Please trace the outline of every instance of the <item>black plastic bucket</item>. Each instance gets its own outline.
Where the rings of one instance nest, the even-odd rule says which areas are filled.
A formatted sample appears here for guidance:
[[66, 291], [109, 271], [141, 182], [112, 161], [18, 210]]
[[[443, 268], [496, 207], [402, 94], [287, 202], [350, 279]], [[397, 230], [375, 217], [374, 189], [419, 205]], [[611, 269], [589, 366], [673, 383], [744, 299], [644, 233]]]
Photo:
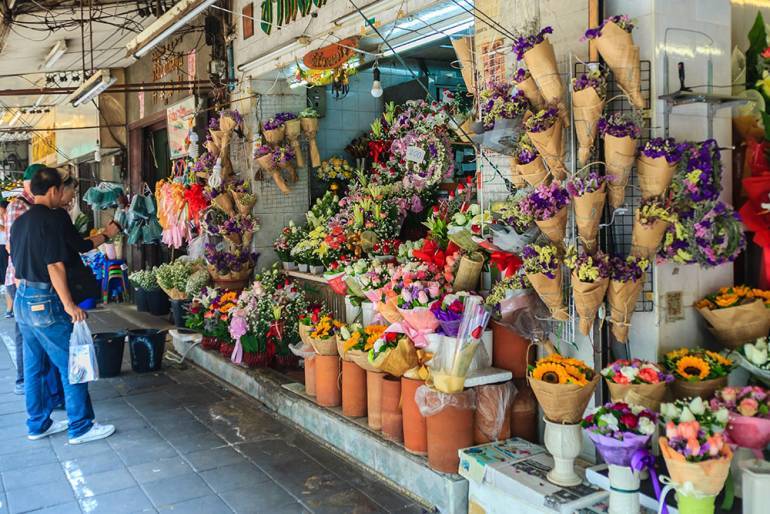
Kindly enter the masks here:
[[94, 344], [97, 360], [100, 378], [106, 378], [118, 376], [121, 371], [126, 333], [127, 332], [113, 332], [97, 333], [93, 335]]
[[137, 329], [128, 331], [128, 338], [131, 361], [133, 372], [142, 373], [157, 371], [161, 369], [163, 357], [165, 350], [166, 334], [166, 330], [150, 329]]
[[148, 292], [141, 288], [134, 288], [134, 297], [136, 306], [138, 312], [149, 312], [150, 310], [148, 298]]
[[171, 300], [171, 308], [173, 316], [174, 324], [177, 328], [186, 328], [185, 322], [187, 315], [190, 302], [189, 300]]
[[170, 310], [169, 299], [165, 292], [160, 289], [155, 289], [153, 290], [146, 290], [145, 293], [148, 304], [148, 312], [153, 315], [159, 316], [163, 316], [168, 314]]

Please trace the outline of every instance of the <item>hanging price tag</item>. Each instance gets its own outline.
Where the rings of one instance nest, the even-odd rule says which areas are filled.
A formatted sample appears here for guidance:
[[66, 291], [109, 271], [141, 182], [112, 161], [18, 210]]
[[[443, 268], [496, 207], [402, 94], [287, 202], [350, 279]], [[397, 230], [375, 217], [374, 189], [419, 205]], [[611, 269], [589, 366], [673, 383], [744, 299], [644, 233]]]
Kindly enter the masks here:
[[414, 162], [419, 164], [423, 162], [425, 155], [425, 150], [419, 147], [415, 146], [408, 146], [406, 154], [406, 160]]

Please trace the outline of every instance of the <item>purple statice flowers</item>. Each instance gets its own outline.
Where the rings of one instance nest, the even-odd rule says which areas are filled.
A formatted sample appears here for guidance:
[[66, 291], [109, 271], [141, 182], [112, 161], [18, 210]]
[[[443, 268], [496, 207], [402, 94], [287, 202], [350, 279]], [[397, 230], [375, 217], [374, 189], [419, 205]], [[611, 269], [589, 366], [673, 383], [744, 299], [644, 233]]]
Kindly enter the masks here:
[[536, 147], [532, 143], [526, 133], [522, 133], [520, 137], [516, 141], [513, 151], [513, 156], [518, 164], [522, 165], [531, 163], [533, 161], [537, 158], [538, 154]]
[[611, 280], [622, 282], [627, 282], [631, 281], [636, 282], [643, 278], [645, 272], [649, 265], [648, 259], [642, 257], [630, 256], [625, 258], [618, 256], [612, 256], [610, 259], [610, 266], [611, 270], [610, 275]]
[[536, 133], [543, 132], [552, 127], [558, 118], [558, 109], [555, 107], [550, 107], [540, 111], [526, 120], [524, 124], [524, 129], [528, 132]]
[[584, 73], [572, 80], [572, 87], [575, 92], [590, 88], [594, 88], [599, 96], [603, 98], [606, 92], [606, 77], [598, 70], [589, 72], [588, 74]]
[[555, 279], [557, 273], [560, 268], [559, 251], [551, 242], [539, 244], [533, 243], [525, 246], [522, 251], [521, 255], [524, 271], [532, 274], [541, 273], [550, 279]]
[[717, 141], [711, 139], [697, 145], [690, 145], [684, 157], [686, 161], [684, 173], [677, 175], [674, 180], [673, 187], [676, 202], [695, 203], [718, 200], [721, 189], [721, 179], [722, 171], [720, 154]]
[[553, 33], [552, 27], [546, 26], [537, 33], [518, 36], [514, 38], [513, 51], [515, 53], [517, 60], [522, 60], [526, 52], [538, 44], [543, 42], [545, 39], [545, 35]]
[[282, 112], [277, 114], [264, 123], [264, 130], [274, 130], [280, 128], [285, 122], [296, 118], [295, 114], [288, 112]]
[[696, 209], [692, 231], [695, 247], [696, 260], [706, 266], [717, 266], [729, 262], [733, 262], [746, 247], [744, 228], [738, 213], [721, 201], [717, 201], [707, 209]]
[[523, 82], [531, 76], [528, 70], [520, 67], [514, 73], [512, 77], [514, 82], [519, 83]]
[[273, 153], [274, 149], [270, 145], [266, 145], [264, 144], [257, 147], [254, 152], [255, 158], [263, 157], [264, 156]]
[[259, 254], [253, 252], [242, 250], [234, 252], [222, 251], [217, 250], [216, 244], [207, 243], [205, 247], [205, 258], [208, 264], [214, 267], [219, 275], [226, 275], [233, 272], [239, 272], [245, 269], [252, 268], [256, 265]]
[[482, 116], [483, 125], [486, 130], [491, 130], [494, 126], [497, 119], [512, 119], [522, 114], [530, 106], [523, 92], [512, 87], [512, 85], [506, 82], [497, 82], [495, 83], [490, 83], [486, 89], [480, 93]]
[[577, 175], [565, 185], [569, 193], [573, 197], [580, 197], [588, 193], [592, 193], [598, 191], [607, 178], [596, 171], [591, 171], [583, 176]]
[[614, 113], [609, 116], [601, 117], [597, 123], [598, 132], [603, 135], [607, 134], [619, 138], [628, 137], [635, 138], [639, 138], [640, 134], [640, 129], [636, 122], [621, 113]]
[[664, 157], [668, 163], [673, 164], [679, 162], [688, 146], [688, 143], [677, 143], [674, 138], [663, 138], [657, 137], [649, 140], [640, 150], [640, 154], [651, 159], [660, 157]]
[[581, 40], [593, 39], [599, 37], [604, 26], [609, 22], [613, 22], [626, 32], [631, 33], [634, 27], [632, 20], [628, 15], [615, 15], [606, 19], [597, 27], [588, 29]]
[[520, 205], [521, 210], [524, 214], [532, 216], [535, 220], [544, 221], [552, 218], [569, 203], [570, 199], [569, 191], [556, 182], [550, 184], [541, 184], [532, 190], [526, 197], [522, 198]]

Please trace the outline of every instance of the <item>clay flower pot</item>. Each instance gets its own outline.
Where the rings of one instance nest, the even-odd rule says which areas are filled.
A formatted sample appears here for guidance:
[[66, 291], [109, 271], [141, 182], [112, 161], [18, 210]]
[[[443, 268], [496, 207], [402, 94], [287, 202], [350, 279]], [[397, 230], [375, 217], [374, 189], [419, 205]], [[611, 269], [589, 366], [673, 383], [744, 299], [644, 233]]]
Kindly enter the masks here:
[[353, 417], [361, 417], [366, 416], [367, 411], [366, 386], [366, 372], [355, 363], [348, 361], [342, 361], [342, 412], [344, 416]]
[[403, 441], [402, 415], [400, 402], [401, 400], [401, 382], [399, 377], [395, 377], [387, 374], [382, 381], [382, 431], [384, 436], [388, 439], [399, 442]]
[[367, 419], [369, 427], [376, 430], [381, 430], [382, 426], [382, 389], [384, 374], [380, 372], [366, 371], [367, 410]]
[[427, 426], [427, 438], [428, 464], [434, 470], [447, 473], [457, 473], [459, 464], [458, 449], [473, 446], [474, 410], [448, 406], [436, 414], [426, 418]]
[[521, 336], [508, 326], [497, 321], [492, 321], [493, 339], [493, 353], [492, 358], [494, 367], [511, 371], [514, 378], [525, 378], [529, 362], [527, 356], [527, 349], [530, 342]]
[[421, 455], [427, 455], [427, 434], [426, 419], [420, 412], [415, 399], [415, 393], [418, 387], [424, 384], [425, 381], [401, 377], [401, 391], [403, 426], [403, 436], [405, 449], [411, 453]]
[[316, 402], [320, 405], [326, 407], [335, 407], [341, 405], [341, 392], [339, 380], [340, 370], [340, 360], [338, 355], [317, 355], [315, 358], [315, 382]]

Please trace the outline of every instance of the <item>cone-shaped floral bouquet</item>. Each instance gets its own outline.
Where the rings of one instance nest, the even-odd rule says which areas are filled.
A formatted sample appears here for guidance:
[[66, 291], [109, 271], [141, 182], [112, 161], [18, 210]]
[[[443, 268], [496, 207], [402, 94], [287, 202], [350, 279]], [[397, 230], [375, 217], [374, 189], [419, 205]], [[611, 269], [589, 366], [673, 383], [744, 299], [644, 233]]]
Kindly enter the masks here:
[[529, 106], [527, 99], [523, 91], [512, 87], [511, 83], [503, 82], [492, 82], [483, 90], [479, 93], [482, 116], [482, 121], [485, 130], [491, 130], [495, 128], [495, 122], [498, 120], [510, 120], [522, 115], [526, 111]]
[[564, 89], [553, 48], [550, 42], [545, 36], [553, 32], [552, 27], [548, 26], [536, 33], [519, 36], [514, 38], [513, 50], [518, 60], [524, 60], [528, 70], [535, 82], [546, 104], [557, 106], [564, 125], [568, 125], [567, 112], [564, 102]]
[[601, 55], [612, 71], [616, 81], [625, 93], [629, 96], [630, 102], [638, 109], [644, 108], [644, 101], [640, 89], [640, 60], [639, 47], [634, 44], [631, 32], [635, 26], [627, 15], [617, 15], [607, 19], [598, 27], [590, 29], [585, 33], [585, 38], [594, 39], [597, 48]]
[[266, 142], [271, 145], [279, 145], [284, 141], [286, 134], [285, 122], [296, 117], [293, 113], [284, 112], [277, 114], [263, 123], [263, 135]]
[[[532, 216], [523, 212], [520, 203], [521, 199], [526, 195], [524, 191], [520, 191], [503, 202], [492, 205], [493, 223], [488, 225], [492, 233], [493, 243], [498, 251], [520, 254], [524, 246], [532, 242], [538, 237], [539, 233]], [[501, 260], [493, 255], [492, 261], [499, 264]], [[507, 267], [503, 265], [501, 272]]]
[[574, 206], [575, 218], [579, 237], [587, 254], [592, 254], [597, 250], [599, 226], [603, 213], [606, 200], [606, 178], [593, 170], [584, 176], [575, 176], [566, 186]]
[[537, 361], [535, 366], [529, 366], [528, 381], [547, 419], [552, 422], [566, 424], [575, 424], [581, 421], [587, 405], [592, 396], [599, 379], [590, 367], [581, 360], [563, 357], [556, 352]]
[[522, 253], [523, 267], [526, 274], [533, 287], [556, 320], [565, 321], [570, 318], [563, 301], [562, 284], [563, 277], [558, 247], [550, 243], [534, 243], [524, 247]]
[[575, 247], [570, 247], [565, 258], [565, 263], [572, 271], [572, 287], [576, 310], [580, 317], [579, 329], [584, 336], [589, 334], [599, 308], [603, 304], [609, 281], [610, 269], [609, 256], [598, 250], [593, 256], [585, 253], [578, 253]]
[[231, 193], [227, 188], [221, 187], [217, 188], [210, 188], [205, 192], [213, 207], [215, 207], [231, 217], [235, 216], [235, 210]]
[[288, 141], [296, 158], [297, 166], [301, 168], [305, 168], [305, 161], [300, 142], [301, 130], [301, 120], [292, 114], [293, 118], [289, 119], [285, 122], [285, 126], [286, 138]]
[[631, 319], [634, 311], [637, 299], [644, 286], [644, 274], [649, 265], [649, 261], [645, 258], [630, 256], [626, 258], [615, 256], [610, 259], [610, 282], [608, 290], [608, 298], [611, 310], [610, 319], [612, 326], [612, 333], [619, 342], [627, 342]]
[[526, 133], [521, 133], [514, 146], [514, 150], [511, 159], [513, 179], [514, 184], [518, 187], [524, 186], [523, 182], [517, 182], [517, 176], [531, 186], [537, 186], [547, 180], [548, 176], [548, 171], [545, 166], [543, 160], [535, 146], [529, 138]]
[[568, 190], [555, 182], [549, 185], [543, 184], [537, 187], [526, 196], [522, 198], [519, 205], [522, 213], [533, 218], [536, 224], [549, 240], [557, 245], [561, 246], [566, 234], [566, 225], [568, 214], [567, 206], [570, 200]]
[[625, 188], [629, 181], [635, 158], [640, 131], [639, 124], [630, 116], [626, 116], [620, 113], [616, 113], [602, 118], [598, 122], [598, 130], [604, 140], [604, 147], [606, 171], [608, 181], [610, 205], [614, 208], [622, 206], [625, 199]]
[[308, 139], [310, 152], [310, 162], [312, 167], [317, 167], [321, 165], [320, 153], [318, 147], [316, 139], [316, 135], [318, 131], [319, 119], [319, 113], [314, 108], [307, 108], [299, 114], [303, 134]]
[[663, 195], [671, 184], [673, 177], [687, 145], [683, 144], [677, 144], [673, 138], [652, 138], [641, 148], [637, 162], [637, 172], [639, 185], [643, 199], [649, 197]]
[[253, 208], [256, 203], [257, 199], [256, 195], [250, 192], [249, 184], [242, 182], [230, 184], [230, 192], [236, 208], [239, 214], [243, 216], [251, 214]]
[[513, 78], [514, 82], [517, 88], [522, 91], [532, 106], [537, 110], [543, 109], [545, 105], [545, 101], [539, 90], [535, 81], [528, 70], [524, 68], [520, 68], [514, 73]]
[[671, 212], [663, 203], [659, 197], [650, 197], [643, 200], [635, 213], [634, 224], [632, 232], [631, 254], [638, 257], [653, 258], [657, 253], [669, 224], [675, 220], [675, 216]]
[[566, 177], [567, 172], [562, 159], [563, 153], [562, 122], [558, 115], [558, 110], [554, 107], [550, 107], [527, 117], [524, 123], [524, 129], [542, 157], [554, 178], [561, 180]]
[[607, 383], [612, 401], [640, 405], [657, 412], [666, 393], [666, 386], [675, 379], [672, 375], [662, 370], [657, 364], [637, 359], [631, 360], [618, 360], [610, 364], [601, 371]]
[[277, 187], [285, 194], [289, 194], [291, 191], [282, 176], [277, 163], [274, 158], [274, 148], [268, 145], [262, 145], [255, 150], [255, 158], [260, 168], [271, 175]]
[[221, 158], [222, 172], [222, 178], [225, 179], [232, 174], [232, 163], [230, 157], [230, 143], [233, 131], [242, 124], [242, 118], [239, 112], [234, 110], [228, 110], [222, 112], [217, 122], [212, 120], [209, 130], [212, 140], [217, 148], [217, 155]]
[[587, 164], [597, 133], [597, 124], [602, 115], [604, 109], [606, 97], [606, 78], [598, 68], [572, 79], [572, 101], [575, 129], [579, 143], [578, 154], [578, 161], [581, 166]]
[[288, 177], [291, 182], [296, 182], [298, 178], [293, 163], [295, 155], [292, 149], [287, 146], [280, 145], [274, 148], [273, 159], [277, 166], [283, 171], [285, 171]]

